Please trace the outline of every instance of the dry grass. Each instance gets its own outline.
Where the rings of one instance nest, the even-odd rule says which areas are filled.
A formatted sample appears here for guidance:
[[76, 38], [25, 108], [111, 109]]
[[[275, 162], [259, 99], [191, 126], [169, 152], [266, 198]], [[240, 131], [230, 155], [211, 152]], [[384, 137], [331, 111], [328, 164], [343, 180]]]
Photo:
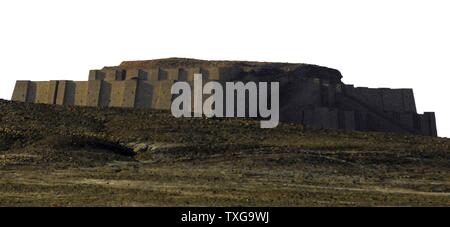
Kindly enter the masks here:
[[[7, 206], [342, 206], [450, 206], [450, 139], [383, 133], [347, 132], [327, 130], [308, 130], [299, 125], [283, 124], [276, 129], [261, 130], [257, 121], [238, 119], [175, 119], [163, 111], [61, 107], [0, 101], [0, 206]], [[130, 152], [143, 143], [146, 148], [136, 153]]]

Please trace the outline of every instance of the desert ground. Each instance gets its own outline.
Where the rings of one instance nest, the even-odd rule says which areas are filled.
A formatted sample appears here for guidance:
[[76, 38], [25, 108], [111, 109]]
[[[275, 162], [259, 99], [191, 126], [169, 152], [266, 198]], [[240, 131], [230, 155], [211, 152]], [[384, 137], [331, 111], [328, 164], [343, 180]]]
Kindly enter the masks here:
[[276, 206], [450, 206], [450, 139], [388, 133], [350, 132], [334, 130], [316, 130], [304, 128], [300, 125], [282, 123], [275, 129], [260, 129], [258, 120], [236, 119], [175, 119], [168, 111], [53, 106], [12, 102], [0, 100], [0, 206]]

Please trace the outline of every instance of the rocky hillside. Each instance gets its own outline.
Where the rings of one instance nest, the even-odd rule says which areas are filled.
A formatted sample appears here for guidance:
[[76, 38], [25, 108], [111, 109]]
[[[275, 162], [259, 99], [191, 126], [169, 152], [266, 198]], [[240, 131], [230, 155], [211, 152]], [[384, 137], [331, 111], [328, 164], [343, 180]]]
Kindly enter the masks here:
[[129, 206], [153, 205], [221, 205], [225, 206], [250, 205], [286, 206], [309, 205], [315, 206], [344, 205], [450, 205], [450, 139], [393, 134], [304, 129], [301, 125], [283, 124], [274, 129], [260, 130], [258, 121], [239, 119], [175, 119], [166, 111], [69, 107], [19, 103], [1, 100], [0, 108], [0, 205], [35, 205], [54, 206], [88, 205]]

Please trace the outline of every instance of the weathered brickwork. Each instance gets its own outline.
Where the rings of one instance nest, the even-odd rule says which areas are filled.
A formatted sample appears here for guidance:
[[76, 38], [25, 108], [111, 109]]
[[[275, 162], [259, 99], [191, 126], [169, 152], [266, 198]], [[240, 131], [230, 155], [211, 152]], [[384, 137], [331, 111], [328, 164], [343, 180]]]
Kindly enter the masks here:
[[369, 131], [383, 131], [437, 136], [435, 113], [431, 112], [417, 114], [413, 89], [399, 89], [356, 87], [342, 83], [339, 71], [323, 67], [299, 64], [239, 62], [212, 62], [202, 61], [198, 64], [181, 64], [176, 66], [164, 64], [164, 60], [159, 60], [161, 65], [156, 64], [146, 65], [146, 62], [128, 62], [116, 67], [106, 67], [101, 70], [90, 70], [88, 81], [17, 81], [12, 97], [13, 101], [63, 105], [102, 107], [146, 108], [153, 109], [170, 109], [172, 98], [170, 91], [172, 84], [177, 81], [186, 81], [193, 85], [194, 74], [201, 72], [205, 81], [218, 81], [222, 83], [236, 81], [275, 81], [280, 82], [280, 120], [285, 122], [300, 123], [308, 127], [317, 128]]

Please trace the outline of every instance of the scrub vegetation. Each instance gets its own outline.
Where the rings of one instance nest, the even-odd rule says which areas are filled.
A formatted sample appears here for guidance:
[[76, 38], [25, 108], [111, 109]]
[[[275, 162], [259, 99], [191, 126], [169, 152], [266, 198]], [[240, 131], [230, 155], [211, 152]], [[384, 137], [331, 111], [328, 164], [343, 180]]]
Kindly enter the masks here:
[[334, 130], [316, 130], [305, 128], [300, 125], [282, 123], [275, 129], [261, 129], [258, 120], [242, 119], [224, 119], [174, 118], [168, 111], [54, 106], [13, 102], [0, 100], [0, 206], [450, 206], [450, 139], [387, 133], [350, 132]]

